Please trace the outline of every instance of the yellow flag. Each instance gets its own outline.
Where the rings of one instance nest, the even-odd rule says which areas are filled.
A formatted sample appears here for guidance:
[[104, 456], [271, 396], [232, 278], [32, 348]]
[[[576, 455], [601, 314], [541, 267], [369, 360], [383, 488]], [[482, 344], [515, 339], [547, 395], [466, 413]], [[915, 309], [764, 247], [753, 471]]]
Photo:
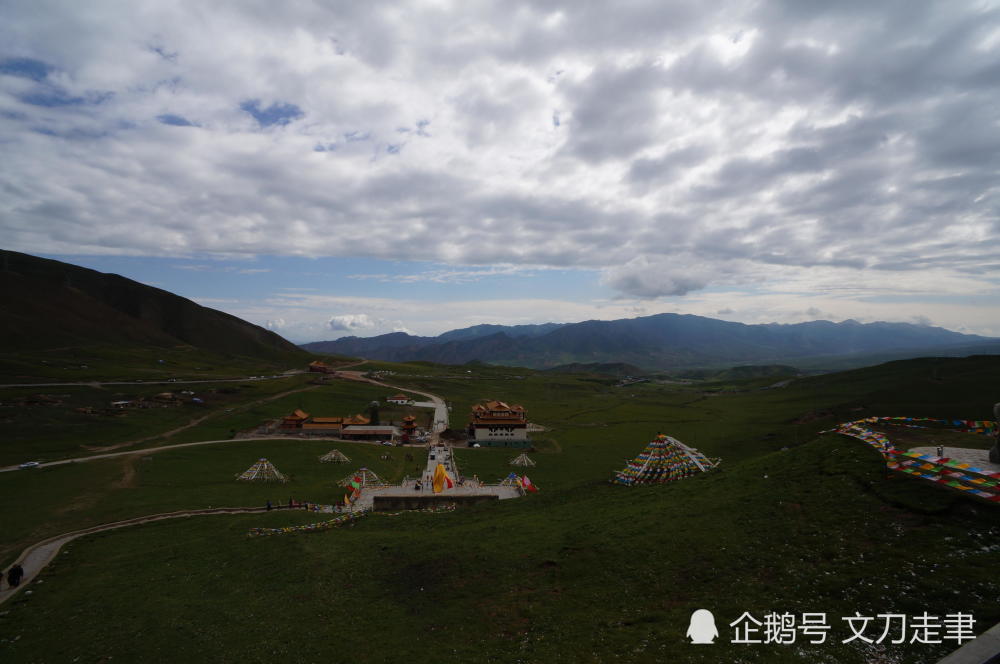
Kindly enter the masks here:
[[446, 487], [451, 488], [453, 484], [443, 464], [438, 463], [436, 467], [433, 478], [433, 493], [439, 493]]

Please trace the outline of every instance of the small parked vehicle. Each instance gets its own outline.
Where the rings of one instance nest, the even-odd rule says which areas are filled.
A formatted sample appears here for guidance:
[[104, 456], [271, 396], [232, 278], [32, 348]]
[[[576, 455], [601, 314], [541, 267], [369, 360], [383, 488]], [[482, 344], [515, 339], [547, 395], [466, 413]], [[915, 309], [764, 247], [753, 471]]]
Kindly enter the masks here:
[[40, 464], [36, 461], [29, 461], [31, 462], [26, 462], [19, 465], [19, 469], [30, 469], [38, 467]]

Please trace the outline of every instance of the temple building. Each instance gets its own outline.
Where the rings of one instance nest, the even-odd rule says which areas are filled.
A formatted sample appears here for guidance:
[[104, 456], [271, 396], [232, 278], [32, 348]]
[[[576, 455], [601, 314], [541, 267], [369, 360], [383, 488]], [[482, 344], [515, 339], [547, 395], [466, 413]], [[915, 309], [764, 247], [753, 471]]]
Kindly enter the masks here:
[[404, 442], [407, 442], [415, 436], [416, 432], [416, 417], [412, 415], [407, 415], [402, 418], [402, 433]]
[[413, 403], [413, 399], [405, 394], [402, 393], [386, 398], [386, 402], [399, 405], [409, 405]]
[[284, 429], [301, 429], [304, 422], [306, 422], [309, 418], [309, 414], [300, 409], [296, 409], [292, 414], [286, 416], [282, 419], [281, 428]]
[[357, 425], [344, 426], [341, 431], [341, 438], [348, 440], [361, 440], [382, 441], [395, 442], [400, 436], [400, 432], [398, 427], [390, 425], [355, 424]]
[[308, 422], [303, 422], [301, 428], [303, 433], [333, 435], [340, 435], [345, 417], [313, 417]]
[[314, 361], [309, 364], [308, 369], [309, 372], [324, 373], [336, 373], [336, 369], [328, 365], [321, 361]]
[[[372, 439], [391, 438], [399, 435], [398, 430], [394, 427], [383, 428], [375, 430], [370, 427], [371, 419], [360, 414], [344, 417], [313, 417], [299, 408], [291, 414], [283, 417], [280, 426], [280, 430], [298, 432], [303, 434], [333, 436], [360, 439]], [[361, 431], [373, 429], [362, 435]]]
[[527, 447], [531, 444], [528, 439], [526, 414], [523, 407], [519, 405], [509, 405], [501, 401], [487, 401], [473, 407], [471, 419], [468, 426], [469, 444], [478, 443], [484, 446]]

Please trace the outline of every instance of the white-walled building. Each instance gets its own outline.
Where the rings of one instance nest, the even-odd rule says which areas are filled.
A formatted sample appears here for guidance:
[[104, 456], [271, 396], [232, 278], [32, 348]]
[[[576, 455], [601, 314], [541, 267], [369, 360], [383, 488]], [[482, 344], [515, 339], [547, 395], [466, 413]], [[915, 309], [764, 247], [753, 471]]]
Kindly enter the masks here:
[[473, 407], [472, 414], [468, 429], [469, 440], [487, 446], [524, 447], [529, 445], [527, 430], [527, 420], [524, 408], [519, 405], [509, 405], [501, 401], [488, 401]]

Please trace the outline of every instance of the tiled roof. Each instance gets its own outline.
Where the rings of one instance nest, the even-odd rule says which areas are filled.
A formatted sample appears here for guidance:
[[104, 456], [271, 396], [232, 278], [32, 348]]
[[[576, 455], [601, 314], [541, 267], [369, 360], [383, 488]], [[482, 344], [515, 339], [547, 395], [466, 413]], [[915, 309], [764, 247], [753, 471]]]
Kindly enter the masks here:
[[526, 421], [519, 418], [482, 418], [478, 417], [474, 419], [473, 423], [477, 425], [480, 424], [500, 424], [514, 426], [526, 426]]

